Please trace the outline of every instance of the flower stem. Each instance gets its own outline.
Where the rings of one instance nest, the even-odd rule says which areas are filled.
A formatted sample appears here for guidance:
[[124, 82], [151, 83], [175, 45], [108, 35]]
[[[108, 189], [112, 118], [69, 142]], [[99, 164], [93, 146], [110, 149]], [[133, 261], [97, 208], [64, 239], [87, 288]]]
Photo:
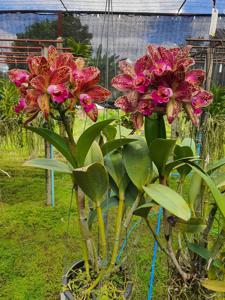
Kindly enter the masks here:
[[96, 207], [98, 222], [100, 238], [102, 249], [103, 262], [105, 262], [107, 257], [107, 245], [106, 241], [105, 228], [104, 221], [103, 219], [101, 206], [100, 201], [97, 201], [96, 203]]
[[114, 246], [113, 249], [111, 261], [110, 265], [108, 269], [108, 272], [111, 272], [112, 269], [115, 265], [116, 259], [118, 254], [119, 244], [120, 240], [122, 223], [124, 207], [124, 193], [120, 192], [122, 193], [119, 193], [119, 203], [117, 213], [116, 225], [115, 236]]
[[134, 212], [137, 208], [140, 202], [143, 192], [141, 191], [139, 191], [137, 197], [132, 206], [124, 222], [124, 227], [127, 229], [130, 223]]

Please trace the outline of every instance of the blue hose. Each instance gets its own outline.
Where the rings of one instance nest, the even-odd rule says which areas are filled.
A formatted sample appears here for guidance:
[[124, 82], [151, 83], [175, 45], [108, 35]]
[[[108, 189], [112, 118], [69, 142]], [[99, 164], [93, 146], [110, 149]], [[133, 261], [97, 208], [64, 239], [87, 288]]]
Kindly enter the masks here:
[[[154, 282], [155, 268], [156, 261], [157, 257], [157, 254], [158, 244], [156, 240], [154, 242], [153, 255], [152, 260], [151, 271], [149, 283], [148, 298], [146, 299], [150, 300], [152, 299], [153, 289]], [[158, 216], [156, 231], [156, 235], [158, 236], [160, 231], [161, 220], [162, 212], [163, 214], [163, 209], [162, 207], [159, 209]]]

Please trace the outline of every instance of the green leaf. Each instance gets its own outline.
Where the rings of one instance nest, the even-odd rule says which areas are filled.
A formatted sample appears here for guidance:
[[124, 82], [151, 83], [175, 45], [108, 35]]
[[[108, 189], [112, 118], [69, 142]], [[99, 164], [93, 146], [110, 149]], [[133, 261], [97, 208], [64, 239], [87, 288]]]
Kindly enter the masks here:
[[168, 177], [173, 170], [180, 167], [185, 166], [188, 161], [192, 162], [193, 161], [199, 160], [198, 158], [192, 157], [186, 157], [188, 158], [184, 158], [178, 159], [174, 161], [170, 162], [165, 165], [164, 172], [163, 171], [164, 176]]
[[108, 142], [102, 145], [101, 149], [104, 157], [106, 155], [110, 152], [125, 145], [134, 141], [136, 141], [136, 139], [126, 138], [122, 138], [120, 139], [116, 139]]
[[123, 151], [124, 157], [124, 162], [127, 173], [131, 180], [138, 189], [141, 190], [143, 185], [147, 184], [153, 175], [153, 168], [151, 158], [150, 160], [149, 150], [145, 141], [141, 138], [140, 139], [125, 146]]
[[139, 216], [145, 218], [147, 217], [150, 211], [154, 204], [151, 201], [150, 203], [146, 203], [142, 205], [141, 205], [135, 210], [133, 214], [137, 216]]
[[183, 232], [190, 233], [196, 233], [201, 232], [206, 228], [206, 224], [204, 224], [202, 219], [200, 218], [191, 218], [190, 220], [186, 222], [182, 220], [177, 220], [176, 224], [176, 228], [181, 231]]
[[214, 181], [217, 187], [220, 188], [224, 187], [225, 185], [225, 174], [221, 174], [223, 175], [219, 175], [214, 178]]
[[196, 147], [194, 139], [190, 138], [184, 138], [181, 143], [182, 146], [186, 146], [190, 147], [194, 155], [196, 155]]
[[[174, 158], [175, 160], [180, 159], [184, 159], [189, 157], [193, 157], [193, 153], [192, 149], [188, 146], [182, 146], [176, 145], [174, 149]], [[183, 178], [188, 175], [191, 171], [192, 170], [190, 166], [186, 165], [185, 165], [178, 167], [177, 170], [182, 178]]]
[[98, 162], [102, 164], [104, 164], [104, 160], [103, 155], [101, 149], [99, 145], [96, 141], [94, 141], [91, 146], [87, 154], [84, 164], [84, 166], [86, 166], [96, 162]]
[[115, 139], [117, 132], [117, 131], [116, 127], [111, 125], [107, 125], [102, 131], [102, 132], [106, 138], [108, 142]]
[[158, 170], [160, 175], [163, 175], [164, 169], [169, 157], [172, 153], [176, 142], [175, 140], [167, 139], [160, 139], [156, 138], [151, 144], [149, 148], [150, 152], [150, 155]]
[[194, 172], [192, 176], [191, 181], [189, 186], [188, 197], [190, 208], [191, 208], [193, 212], [195, 212], [195, 208], [198, 207], [197, 202], [196, 202], [199, 197], [201, 191], [202, 179], [199, 175], [198, 173]]
[[225, 292], [225, 281], [211, 280], [208, 279], [201, 281], [202, 286], [212, 291], [219, 292]]
[[118, 151], [114, 151], [110, 153], [105, 157], [105, 165], [108, 172], [111, 177], [118, 188], [120, 187], [122, 181], [124, 176], [125, 176], [126, 172], [124, 165], [122, 156], [120, 152]]
[[201, 257], [208, 261], [209, 260], [211, 256], [211, 252], [207, 249], [197, 244], [193, 243], [187, 243], [188, 248], [193, 252], [197, 254]]
[[145, 137], [149, 148], [151, 144], [156, 138], [166, 138], [166, 133], [164, 117], [157, 114], [154, 114], [150, 117], [145, 117]]
[[97, 163], [92, 164], [92, 165], [74, 170], [74, 174], [76, 181], [80, 187], [87, 196], [94, 201], [101, 201], [108, 188], [109, 181], [107, 172], [105, 168], [102, 164], [98, 163]]
[[147, 195], [151, 198], [161, 206], [166, 209], [171, 213], [180, 218], [186, 221], [190, 219], [191, 215], [190, 209], [189, 208], [185, 200], [177, 193], [168, 187], [160, 184], [151, 184], [146, 187], [142, 186]]
[[30, 127], [31, 126], [27, 127], [26, 128], [38, 134], [48, 141], [51, 144], [70, 162], [73, 167], [76, 167], [77, 165], [75, 157], [72, 152], [66, 139], [57, 134], [50, 130], [46, 128], [40, 128]]
[[117, 129], [116, 139], [124, 137], [125, 138], [129, 136], [132, 132], [132, 130], [125, 127], [121, 125], [119, 125], [116, 127]]
[[39, 168], [51, 170], [66, 173], [72, 173], [73, 169], [73, 168], [66, 164], [60, 161], [52, 159], [41, 158], [39, 159], [33, 159], [28, 161], [23, 164], [25, 166]]
[[188, 163], [197, 174], [204, 180], [211, 192], [215, 200], [215, 201], [223, 216], [225, 217], [225, 197], [224, 197], [216, 186], [216, 185], [210, 177], [210, 176], [204, 173], [200, 170], [198, 166], [196, 166], [192, 163], [188, 162]]
[[225, 165], [225, 158], [223, 158], [218, 161], [209, 165], [207, 171], [208, 174], [210, 174], [214, 172], [216, 170], [224, 165]]
[[110, 120], [105, 120], [97, 123], [93, 125], [88, 128], [83, 132], [78, 140], [76, 150], [76, 157], [78, 164], [79, 167], [83, 166], [85, 159], [90, 148], [92, 144], [95, 139], [100, 133], [103, 129], [113, 121], [115, 120], [111, 119], [108, 119]]

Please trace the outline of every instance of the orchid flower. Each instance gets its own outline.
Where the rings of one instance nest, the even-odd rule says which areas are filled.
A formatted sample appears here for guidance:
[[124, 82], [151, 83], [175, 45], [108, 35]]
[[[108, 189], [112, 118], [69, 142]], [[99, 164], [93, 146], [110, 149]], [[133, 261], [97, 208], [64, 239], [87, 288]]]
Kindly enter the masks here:
[[[73, 109], [76, 104], [80, 104], [86, 113], [93, 121], [97, 121], [98, 111], [95, 103], [100, 103], [106, 100], [111, 94], [109, 90], [98, 85], [100, 77], [100, 71], [94, 67], [85, 67], [85, 61], [81, 58], [75, 59], [71, 53], [64, 53], [58, 54], [56, 48], [51, 45], [48, 50], [48, 57], [40, 56], [31, 56], [27, 59], [28, 63], [29, 71], [16, 69], [9, 71], [9, 77], [11, 81], [15, 83], [20, 90], [21, 97], [25, 101], [20, 103], [14, 109], [18, 112], [24, 110], [25, 113], [29, 115], [28, 121], [32, 120], [41, 111], [47, 119], [50, 110], [54, 107], [54, 103], [62, 105], [66, 102], [67, 108]], [[26, 105], [23, 107], [24, 102]], [[70, 102], [65, 101], [70, 100]]]
[[[150, 44], [147, 48], [147, 53], [132, 64], [125, 62], [121, 62], [120, 68], [123, 73], [118, 75], [112, 80], [112, 84], [117, 90], [122, 91], [125, 95], [116, 100], [115, 104], [119, 107], [126, 113], [131, 113], [131, 116], [137, 126], [135, 119], [139, 113], [143, 116], [149, 115], [153, 112], [165, 113], [170, 124], [184, 108], [194, 125], [198, 126], [198, 120], [203, 108], [211, 103], [213, 99], [212, 94], [204, 90], [200, 86], [204, 83], [205, 73], [203, 70], [188, 70], [194, 64], [194, 60], [189, 55], [191, 47], [189, 46], [181, 48], [172, 48], [158, 47]], [[135, 100], [131, 99], [135, 90]], [[143, 102], [142, 94], [146, 100]], [[139, 115], [139, 120], [141, 120]]]
[[119, 90], [120, 91], [124, 92], [132, 90], [141, 93], [145, 93], [147, 90], [150, 83], [149, 79], [146, 76], [143, 71], [142, 66], [144, 62], [145, 57], [138, 60], [134, 65], [126, 61], [122, 61], [118, 64], [122, 72], [123, 70], [123, 74], [118, 75], [112, 79], [112, 86]]

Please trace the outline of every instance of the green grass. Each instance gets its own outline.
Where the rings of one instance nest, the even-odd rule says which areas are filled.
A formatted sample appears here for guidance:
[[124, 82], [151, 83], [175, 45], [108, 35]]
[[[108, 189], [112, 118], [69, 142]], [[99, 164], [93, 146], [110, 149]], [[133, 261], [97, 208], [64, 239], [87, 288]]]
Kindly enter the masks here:
[[[45, 190], [44, 171], [21, 166], [29, 157], [25, 150], [9, 150], [0, 152], [0, 167], [10, 174], [10, 178], [0, 174], [0, 234], [1, 238], [0, 247], [0, 299], [9, 300], [30, 300], [59, 299], [61, 288], [61, 277], [68, 266], [75, 261], [82, 258], [76, 214], [75, 205], [73, 201], [68, 237], [67, 232], [68, 212], [71, 193], [71, 187], [70, 176], [57, 173], [55, 177], [55, 207], [46, 207], [45, 202]], [[129, 241], [127, 249], [128, 257], [128, 268], [135, 285], [135, 300], [143, 300], [147, 298], [149, 276], [153, 245], [153, 240], [143, 223], [133, 233]], [[155, 278], [154, 295], [153, 299], [166, 299], [166, 280], [167, 276], [165, 256], [159, 250]], [[114, 222], [108, 235], [111, 242]]]

